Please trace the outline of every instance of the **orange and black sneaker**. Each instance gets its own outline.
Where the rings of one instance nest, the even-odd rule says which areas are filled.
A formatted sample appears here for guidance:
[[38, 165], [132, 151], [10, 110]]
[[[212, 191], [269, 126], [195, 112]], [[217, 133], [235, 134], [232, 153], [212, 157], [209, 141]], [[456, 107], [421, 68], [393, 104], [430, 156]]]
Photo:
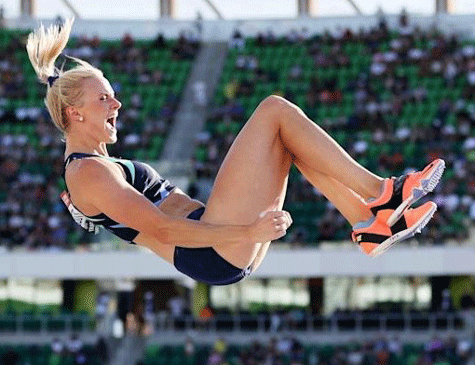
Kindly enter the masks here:
[[445, 169], [445, 162], [441, 159], [436, 159], [427, 166], [421, 171], [406, 174], [396, 178], [395, 177], [385, 179], [382, 194], [377, 198], [366, 202], [367, 206], [375, 216], [381, 211], [390, 210], [391, 212], [386, 221], [389, 226], [393, 226], [401, 217], [406, 210], [417, 201], [428, 193], [433, 191], [440, 179]]
[[358, 244], [364, 253], [372, 257], [379, 256], [387, 250], [393, 245], [399, 242], [409, 238], [420, 232], [427, 224], [437, 209], [437, 205], [433, 201], [429, 201], [419, 207], [407, 209], [393, 226], [389, 227], [386, 222], [386, 218], [392, 213], [388, 210], [380, 211], [376, 217], [369, 221], [357, 223], [353, 228], [352, 236], [352, 240]]

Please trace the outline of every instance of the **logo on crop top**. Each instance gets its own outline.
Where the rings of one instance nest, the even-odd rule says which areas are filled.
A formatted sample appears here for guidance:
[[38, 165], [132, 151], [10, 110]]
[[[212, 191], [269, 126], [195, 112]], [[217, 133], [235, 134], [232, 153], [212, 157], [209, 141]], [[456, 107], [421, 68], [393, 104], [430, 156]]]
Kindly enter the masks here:
[[63, 191], [60, 196], [62, 200], [68, 209], [74, 220], [78, 224], [83, 228], [89, 232], [93, 232], [98, 235], [100, 226], [96, 224], [88, 217], [87, 217], [76, 208], [74, 206], [71, 201], [69, 193], [67, 191]]

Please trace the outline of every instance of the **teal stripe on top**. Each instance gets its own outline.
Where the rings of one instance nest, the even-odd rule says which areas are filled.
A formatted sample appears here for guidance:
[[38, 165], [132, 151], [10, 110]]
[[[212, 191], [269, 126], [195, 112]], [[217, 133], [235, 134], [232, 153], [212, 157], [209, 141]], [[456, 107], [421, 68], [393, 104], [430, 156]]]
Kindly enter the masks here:
[[133, 164], [130, 160], [124, 160], [111, 157], [107, 157], [114, 162], [119, 163], [124, 165], [128, 168], [131, 175], [132, 180], [132, 184], [136, 183], [135, 182], [135, 168]]

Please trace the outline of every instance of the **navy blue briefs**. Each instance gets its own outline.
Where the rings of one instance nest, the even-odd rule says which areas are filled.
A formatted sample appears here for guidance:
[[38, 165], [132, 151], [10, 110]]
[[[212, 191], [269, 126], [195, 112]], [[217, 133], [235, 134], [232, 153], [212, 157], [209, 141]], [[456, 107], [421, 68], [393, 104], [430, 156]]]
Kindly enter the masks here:
[[[178, 271], [198, 281], [214, 285], [227, 285], [235, 283], [247, 277], [251, 273], [251, 268], [243, 269], [239, 268], [233, 265], [220, 256], [212, 247], [200, 248], [195, 248], [175, 247], [174, 256], [174, 265]], [[197, 209], [188, 215], [187, 219], [199, 220], [206, 209], [202, 207]]]

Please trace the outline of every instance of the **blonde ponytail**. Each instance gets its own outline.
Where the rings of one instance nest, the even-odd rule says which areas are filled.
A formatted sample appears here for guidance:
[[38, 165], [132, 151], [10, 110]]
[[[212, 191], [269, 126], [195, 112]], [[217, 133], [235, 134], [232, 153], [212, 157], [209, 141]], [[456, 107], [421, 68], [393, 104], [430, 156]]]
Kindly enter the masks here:
[[55, 68], [55, 62], [57, 58], [65, 48], [69, 38], [74, 19], [74, 18], [66, 20], [62, 26], [57, 25], [53, 25], [46, 29], [42, 24], [36, 31], [35, 31], [29, 35], [26, 47], [30, 61], [40, 81], [46, 84], [48, 83], [48, 77], [54, 76], [55, 74], [59, 74], [60, 71]]
[[61, 69], [55, 68], [55, 61], [64, 49], [68, 41], [74, 19], [72, 18], [67, 20], [62, 26], [54, 25], [46, 29], [43, 25], [35, 31], [29, 35], [26, 47], [30, 61], [38, 77], [41, 82], [48, 85], [45, 101], [48, 110], [56, 127], [64, 133], [68, 131], [69, 123], [65, 109], [69, 106], [81, 106], [83, 95], [83, 81], [88, 78], [94, 77], [103, 78], [102, 72], [87, 62], [76, 58], [69, 57], [79, 65], [65, 72]]

